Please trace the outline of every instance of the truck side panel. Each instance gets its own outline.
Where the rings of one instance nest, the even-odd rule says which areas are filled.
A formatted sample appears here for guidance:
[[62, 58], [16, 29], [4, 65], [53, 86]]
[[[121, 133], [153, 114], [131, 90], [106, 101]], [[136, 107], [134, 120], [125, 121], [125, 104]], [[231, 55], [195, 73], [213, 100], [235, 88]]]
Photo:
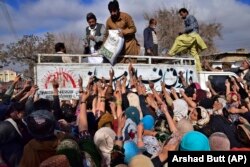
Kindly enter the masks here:
[[[128, 75], [128, 64], [117, 64], [113, 67], [109, 64], [88, 64], [83, 63], [81, 64], [39, 64], [35, 67], [36, 77], [36, 82], [39, 87], [39, 92], [38, 92], [41, 97], [51, 99], [52, 97], [52, 90], [51, 81], [54, 79], [58, 80], [60, 85], [60, 98], [65, 99], [78, 98], [78, 86], [77, 82], [80, 75], [83, 79], [83, 87], [87, 87], [86, 86], [90, 77], [94, 77], [97, 80], [103, 77], [107, 80], [109, 80], [109, 71], [112, 67], [115, 70], [114, 83], [124, 75]], [[195, 71], [195, 65], [177, 65], [155, 64], [134, 64], [133, 67], [135, 68], [137, 77], [142, 76], [142, 81], [146, 86], [147, 90], [149, 90], [148, 81], [154, 82], [156, 90], [161, 91], [161, 82], [165, 82], [168, 89], [172, 87], [179, 88], [183, 87], [179, 80], [178, 75], [179, 72], [182, 71], [188, 83], [191, 79], [194, 82], [198, 82], [197, 74]], [[129, 83], [129, 77], [127, 82]]]

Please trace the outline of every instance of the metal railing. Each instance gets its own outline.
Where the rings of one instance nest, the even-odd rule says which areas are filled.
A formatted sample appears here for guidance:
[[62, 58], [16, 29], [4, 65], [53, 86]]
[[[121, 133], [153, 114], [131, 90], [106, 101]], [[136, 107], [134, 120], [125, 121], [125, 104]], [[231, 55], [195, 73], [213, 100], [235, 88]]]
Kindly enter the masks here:
[[[148, 56], [128, 55], [124, 55], [126, 56], [122, 56], [122, 57], [126, 58], [137, 59], [138, 63], [143, 62], [143, 64], [152, 64], [153, 60], [157, 61], [157, 63], [162, 64], [169, 64], [188, 65], [195, 65], [195, 61], [194, 58], [186, 57], [175, 57], [157, 56]], [[94, 55], [88, 54], [38, 54], [38, 64], [50, 64], [54, 62], [43, 62], [41, 61], [41, 57], [78, 57], [78, 61], [76, 62], [71, 63], [70, 64], [74, 64], [85, 63], [87, 62], [83, 62], [83, 58], [92, 57]], [[103, 57], [101, 55], [97, 55], [93, 57]]]

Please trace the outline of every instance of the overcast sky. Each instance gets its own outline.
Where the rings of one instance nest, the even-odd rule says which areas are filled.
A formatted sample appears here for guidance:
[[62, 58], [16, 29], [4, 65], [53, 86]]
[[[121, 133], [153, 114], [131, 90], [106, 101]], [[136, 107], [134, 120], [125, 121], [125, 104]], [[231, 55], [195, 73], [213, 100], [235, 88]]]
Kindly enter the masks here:
[[[0, 43], [8, 43], [14, 41], [26, 34], [31, 34], [40, 35], [46, 32], [73, 32], [79, 34], [79, 38], [82, 35], [87, 24], [85, 17], [88, 12], [92, 12], [96, 14], [98, 22], [105, 23], [110, 14], [107, 7], [109, 0], [0, 0]], [[215, 20], [223, 25], [222, 36], [223, 34], [223, 39], [218, 39], [215, 41], [220, 52], [233, 51], [238, 48], [246, 48], [250, 53], [250, 0], [119, 0], [121, 10], [130, 14], [133, 18], [137, 27], [137, 36], [141, 38], [144, 29], [148, 23], [144, 20], [143, 15], [146, 12], [153, 13], [161, 7], [169, 8], [174, 7], [181, 8], [185, 4], [193, 13], [199, 21], [211, 22]]]

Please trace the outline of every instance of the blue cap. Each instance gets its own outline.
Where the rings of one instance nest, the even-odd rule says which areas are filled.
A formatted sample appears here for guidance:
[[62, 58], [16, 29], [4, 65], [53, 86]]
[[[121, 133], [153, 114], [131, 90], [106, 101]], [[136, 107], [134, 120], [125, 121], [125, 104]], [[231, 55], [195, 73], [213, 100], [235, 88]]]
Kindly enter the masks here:
[[155, 120], [154, 119], [151, 115], [146, 115], [146, 117], [145, 115], [141, 121], [143, 123], [145, 131], [146, 130], [152, 130], [154, 127]]
[[187, 132], [182, 138], [180, 145], [180, 150], [183, 151], [210, 151], [210, 147], [208, 138], [203, 134], [199, 132], [195, 131], [189, 131], [191, 132]]
[[123, 146], [123, 147], [125, 151], [125, 156], [124, 160], [126, 164], [127, 163], [128, 164], [134, 156], [138, 155], [140, 151], [135, 142], [131, 141], [126, 141]]
[[129, 118], [138, 125], [140, 122], [140, 116], [139, 112], [137, 108], [133, 106], [128, 107], [125, 111], [125, 114], [127, 118]]

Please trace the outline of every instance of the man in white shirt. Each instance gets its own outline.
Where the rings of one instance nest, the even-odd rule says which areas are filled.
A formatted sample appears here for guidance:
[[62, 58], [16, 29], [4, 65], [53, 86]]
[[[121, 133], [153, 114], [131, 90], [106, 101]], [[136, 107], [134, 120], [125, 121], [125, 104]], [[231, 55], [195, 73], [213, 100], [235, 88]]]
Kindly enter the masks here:
[[[89, 26], [86, 27], [86, 31], [84, 37], [84, 54], [92, 54], [96, 52], [101, 46], [103, 43], [104, 35], [105, 31], [105, 27], [103, 24], [97, 23], [97, 21], [96, 16], [92, 13], [88, 13], [86, 17], [87, 23], [88, 21]], [[101, 57], [88, 57], [88, 63], [101, 63], [103, 62], [103, 58]]]

